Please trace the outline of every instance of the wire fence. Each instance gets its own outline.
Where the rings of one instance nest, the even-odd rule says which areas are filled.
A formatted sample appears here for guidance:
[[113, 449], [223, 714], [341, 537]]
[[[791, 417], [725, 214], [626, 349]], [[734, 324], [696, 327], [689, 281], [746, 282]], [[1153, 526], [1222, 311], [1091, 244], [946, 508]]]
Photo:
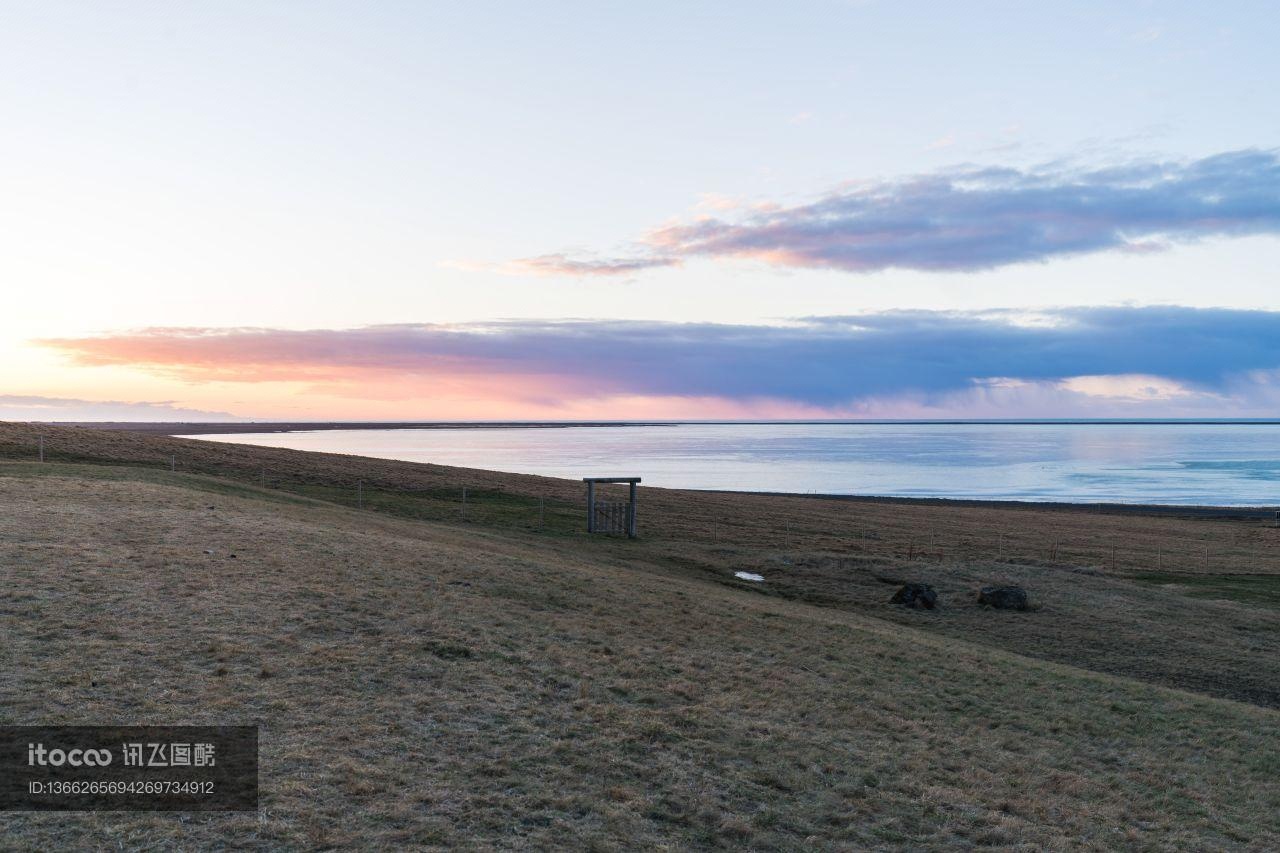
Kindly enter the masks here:
[[62, 449], [49, 437], [39, 436], [31, 449], [0, 447], [0, 459], [106, 467], [124, 466], [132, 470], [214, 478], [218, 482], [205, 484], [210, 488], [247, 487], [407, 518], [513, 528], [562, 535], [585, 534], [586, 518], [584, 505], [552, 495], [529, 495], [498, 488], [467, 485], [394, 485], [363, 477], [337, 477], [310, 471], [291, 471], [279, 466], [248, 465], [172, 453], [153, 457], [105, 458], [73, 449]]

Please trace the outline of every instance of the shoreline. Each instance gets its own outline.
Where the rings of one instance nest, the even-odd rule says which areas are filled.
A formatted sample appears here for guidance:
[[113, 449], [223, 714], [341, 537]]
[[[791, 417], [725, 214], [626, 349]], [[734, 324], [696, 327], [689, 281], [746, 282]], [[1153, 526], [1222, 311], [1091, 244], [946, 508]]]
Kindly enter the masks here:
[[[522, 421], [483, 422], [477, 421], [367, 422], [345, 422], [339, 421], [311, 422], [111, 422], [46, 422], [53, 426], [69, 427], [182, 437], [187, 436], [223, 434], [269, 434], [293, 432], [355, 430], [496, 429], [546, 429], [596, 427], [630, 427], [675, 426], [680, 422], [668, 421], [592, 421], [588, 422]], [[34, 425], [42, 422], [30, 422]]]
[[[700, 493], [709, 495], [777, 497], [857, 503], [990, 509], [1063, 511], [1089, 514], [1164, 517], [1271, 520], [1280, 517], [1280, 503], [1251, 505], [1211, 504], [1168, 504], [1015, 499], [794, 492], [740, 489], [646, 486], [646, 489]], [[49, 426], [133, 433], [145, 435], [198, 439], [203, 435], [250, 435], [322, 430], [454, 429], [545, 429], [587, 427], [672, 426], [688, 423], [709, 423], [683, 421], [619, 422], [334, 422], [290, 422], [217, 423], [147, 422], [60, 422]], [[396, 462], [413, 465], [438, 464], [399, 459], [395, 460], [350, 454], [352, 458]], [[780, 423], [854, 423], [850, 422], [788, 421], [761, 422], [734, 421], [717, 424]], [[525, 476], [524, 472], [480, 469], [496, 476]], [[269, 447], [245, 442], [239, 446], [258, 448]], [[903, 421], [894, 423], [944, 423], [938, 422]], [[325, 453], [321, 451], [294, 450], [300, 453]], [[1174, 425], [1191, 422], [1158, 422]], [[1020, 422], [1025, 423], [1060, 423], [1056, 422]], [[551, 478], [570, 481], [574, 478]], [[1241, 423], [1218, 421], [1212, 423]]]
[[30, 424], [133, 432], [158, 435], [181, 436], [224, 434], [268, 434], [292, 432], [353, 430], [511, 429], [550, 429], [700, 426], [772, 426], [795, 425], [826, 426], [854, 425], [877, 426], [1247, 426], [1280, 426], [1280, 419], [1211, 419], [959, 419], [765, 420], [519, 421], [240, 421], [214, 422], [34, 421]]
[[688, 491], [710, 494], [751, 495], [769, 497], [805, 498], [819, 500], [882, 504], [899, 504], [916, 506], [962, 507], [979, 509], [1040, 510], [1064, 511], [1110, 515], [1137, 515], [1196, 518], [1247, 519], [1274, 519], [1280, 516], [1280, 504], [1264, 505], [1216, 505], [1049, 501], [871, 495], [859, 495], [738, 490], [682, 489]]

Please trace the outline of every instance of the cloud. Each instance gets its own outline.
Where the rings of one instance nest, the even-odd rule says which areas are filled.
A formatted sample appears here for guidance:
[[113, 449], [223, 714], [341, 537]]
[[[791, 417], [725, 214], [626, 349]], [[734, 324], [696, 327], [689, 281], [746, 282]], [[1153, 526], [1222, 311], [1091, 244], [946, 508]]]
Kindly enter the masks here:
[[795, 206], [765, 205], [735, 219], [707, 216], [654, 229], [642, 240], [643, 252], [626, 258], [581, 260], [560, 253], [517, 261], [514, 269], [542, 274], [609, 275], [671, 265], [690, 258], [756, 259], [781, 267], [829, 269], [861, 274], [890, 269], [965, 272], [1111, 250], [1146, 250], [1213, 237], [1280, 233], [1280, 153], [1276, 150], [1239, 150], [1188, 162], [1131, 162], [1106, 168], [1074, 169], [1053, 165], [1028, 169], [963, 167], [887, 181], [862, 182], [842, 187], [814, 202]]
[[71, 398], [0, 394], [0, 420], [31, 421], [231, 421], [240, 420], [229, 413], [186, 408], [175, 405], [173, 401], [147, 402], [100, 401]]
[[1083, 398], [1154, 405], [1216, 401], [1224, 414], [1275, 387], [1280, 363], [1280, 312], [1159, 306], [1066, 308], [1032, 314], [1004, 310], [973, 312], [899, 311], [848, 316], [804, 318], [782, 326], [614, 321], [517, 321], [456, 325], [390, 325], [340, 330], [218, 329], [155, 329], [126, 334], [41, 341], [83, 365], [129, 365], [194, 381], [305, 382], [353, 397], [415, 397], [472, 392], [489, 398], [538, 403], [623, 396], [778, 402], [830, 411], [862, 408], [888, 400], [906, 400], [923, 407], [956, 406], [957, 395], [1010, 398], [1019, 387], [1042, 386]]
[[1097, 398], [1103, 398], [1126, 402], [1144, 402], [1174, 400], [1196, 397], [1197, 391], [1176, 381], [1157, 376], [1143, 375], [1099, 375], [1071, 377], [1058, 383], [1062, 389]]
[[617, 277], [629, 275], [649, 269], [682, 265], [680, 258], [656, 256], [651, 254], [626, 258], [593, 259], [584, 257], [574, 258], [564, 254], [549, 254], [540, 256], [518, 259], [498, 264], [487, 263], [467, 260], [454, 260], [443, 262], [444, 267], [471, 272], [487, 272], [517, 276], [527, 275], [542, 276], [594, 276]]
[[925, 147], [928, 150], [938, 150], [954, 146], [956, 141], [956, 137], [954, 133], [948, 133], [943, 136], [938, 138]]
[[631, 258], [595, 259], [575, 259], [562, 254], [551, 254], [512, 261], [512, 265], [518, 270], [537, 275], [606, 276], [626, 275], [649, 269], [678, 265], [682, 262], [678, 258], [654, 256]]

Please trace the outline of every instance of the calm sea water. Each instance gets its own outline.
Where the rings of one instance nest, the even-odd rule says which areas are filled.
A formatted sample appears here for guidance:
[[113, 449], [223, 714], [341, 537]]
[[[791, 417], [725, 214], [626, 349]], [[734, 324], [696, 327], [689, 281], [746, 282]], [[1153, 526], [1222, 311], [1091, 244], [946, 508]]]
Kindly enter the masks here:
[[273, 434], [195, 436], [206, 440], [236, 442], [575, 478], [600, 475], [639, 475], [647, 485], [688, 488], [1018, 500], [1230, 505], [1280, 505], [1280, 424], [687, 424], [670, 426], [316, 431]]

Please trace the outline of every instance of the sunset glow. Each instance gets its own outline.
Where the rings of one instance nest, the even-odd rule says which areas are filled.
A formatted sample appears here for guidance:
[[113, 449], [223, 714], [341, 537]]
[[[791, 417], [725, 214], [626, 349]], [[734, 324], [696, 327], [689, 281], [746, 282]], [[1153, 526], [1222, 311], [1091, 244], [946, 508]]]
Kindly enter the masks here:
[[[1275, 413], [1280, 354], [1265, 343], [1278, 332], [1273, 272], [1280, 264], [1280, 130], [1274, 110], [1232, 107], [1268, 102], [1277, 16], [1241, 7], [1206, 29], [1194, 11], [1096, 4], [1060, 12], [1008, 4], [997, 32], [958, 10], [921, 19], [901, 4], [831, 2], [799, 10], [787, 21], [750, 4], [718, 15], [677, 4], [640, 9], [561, 5], [554, 13], [482, 3], [451, 11], [386, 4], [352, 22], [340, 6], [206, 4], [85, 10], [19, 3], [0, 36], [9, 83], [0, 94], [11, 131], [0, 138], [1, 279], [10, 302], [0, 319], [0, 417], [27, 419], [465, 419], [1262, 416]], [[1018, 315], [1052, 316], [1047, 326], [1019, 326]], [[1011, 81], [1009, 68], [1038, 69]]]

